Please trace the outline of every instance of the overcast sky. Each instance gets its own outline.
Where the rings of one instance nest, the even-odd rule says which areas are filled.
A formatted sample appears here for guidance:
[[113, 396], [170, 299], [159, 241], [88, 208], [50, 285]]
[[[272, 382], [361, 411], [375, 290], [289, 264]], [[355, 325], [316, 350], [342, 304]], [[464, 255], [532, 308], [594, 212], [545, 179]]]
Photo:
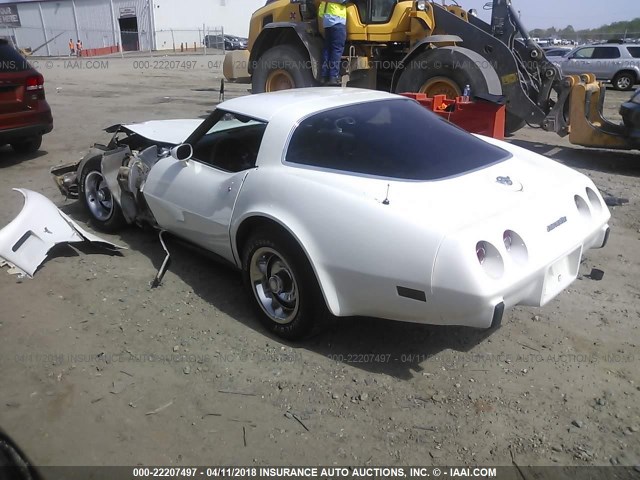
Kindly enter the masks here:
[[[563, 28], [570, 24], [577, 30], [587, 28], [594, 28], [617, 21], [629, 20], [640, 17], [640, 0], [511, 0], [515, 11], [520, 10], [522, 22], [527, 29], [555, 27]], [[483, 11], [482, 7], [489, 0], [457, 0], [465, 9], [476, 8], [480, 17], [489, 22], [490, 16], [488, 11]]]

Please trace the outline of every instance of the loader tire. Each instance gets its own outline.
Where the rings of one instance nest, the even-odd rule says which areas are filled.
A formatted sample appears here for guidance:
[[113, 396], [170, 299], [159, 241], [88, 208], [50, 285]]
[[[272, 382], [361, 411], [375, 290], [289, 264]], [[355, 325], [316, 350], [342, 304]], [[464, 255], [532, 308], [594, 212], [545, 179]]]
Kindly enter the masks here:
[[505, 135], [510, 136], [514, 134], [514, 133], [522, 128], [526, 125], [526, 121], [516, 115], [512, 113], [507, 111], [505, 115]]
[[475, 58], [471, 58], [464, 52], [444, 47], [433, 50], [427, 50], [419, 54], [407, 62], [395, 88], [396, 93], [409, 92], [424, 93], [429, 97], [439, 94], [444, 94], [451, 98], [462, 95], [466, 85], [470, 86], [472, 95], [489, 93], [487, 81], [481, 69], [476, 66], [477, 62]]
[[[488, 61], [475, 52], [457, 47], [445, 47], [432, 50], [426, 50], [407, 62], [395, 88], [395, 93], [410, 92], [419, 92], [431, 97], [438, 94], [444, 94], [451, 98], [461, 95], [466, 85], [470, 86], [472, 95], [486, 94], [501, 95], [502, 89], [495, 71]], [[505, 133], [509, 135], [520, 129], [525, 125], [525, 121], [507, 110], [505, 122]]]
[[309, 58], [298, 49], [289, 45], [279, 45], [269, 49], [257, 60], [252, 77], [252, 93], [259, 93], [296, 88], [312, 87], [316, 85], [313, 75]]

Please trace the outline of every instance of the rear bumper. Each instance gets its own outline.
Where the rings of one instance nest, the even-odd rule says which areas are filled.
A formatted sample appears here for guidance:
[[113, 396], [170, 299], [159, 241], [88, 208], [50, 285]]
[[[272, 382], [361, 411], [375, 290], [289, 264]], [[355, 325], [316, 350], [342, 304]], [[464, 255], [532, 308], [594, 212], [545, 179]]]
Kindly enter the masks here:
[[21, 112], [0, 115], [0, 124], [8, 128], [0, 128], [0, 143], [9, 143], [12, 141], [43, 135], [52, 131], [53, 127], [53, 120], [51, 111], [46, 101], [39, 102], [39, 108]]
[[[465, 326], [479, 328], [495, 328], [499, 326], [506, 311], [515, 306], [526, 306], [541, 307], [548, 303], [573, 283], [578, 276], [581, 258], [586, 250], [605, 247], [609, 237], [609, 225], [605, 222], [592, 230], [589, 234], [578, 242], [570, 245], [557, 256], [526, 266], [521, 274], [493, 288], [481, 288], [492, 282], [490, 278], [477, 288], [462, 288], [455, 286], [464, 281], [459, 275], [468, 275], [449, 265], [444, 271], [446, 276], [457, 280], [447, 286], [434, 285], [424, 299], [410, 298], [406, 296], [395, 298], [384, 298], [385, 304], [392, 305], [395, 310], [393, 314], [385, 312], [382, 317], [418, 323]], [[370, 316], [381, 316], [371, 312], [366, 313]]]
[[48, 124], [40, 124], [4, 130], [0, 130], [0, 143], [9, 143], [13, 141], [39, 136], [51, 132], [53, 128], [53, 123]]

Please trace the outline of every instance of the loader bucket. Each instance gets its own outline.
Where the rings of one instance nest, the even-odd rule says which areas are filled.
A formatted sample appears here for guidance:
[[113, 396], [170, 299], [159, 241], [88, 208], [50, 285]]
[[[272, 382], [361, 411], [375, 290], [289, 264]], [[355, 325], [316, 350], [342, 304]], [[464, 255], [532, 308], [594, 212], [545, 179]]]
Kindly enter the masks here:
[[619, 149], [630, 149], [634, 147], [628, 137], [628, 130], [624, 125], [611, 123], [602, 116], [605, 94], [605, 86], [600, 82], [596, 82], [594, 74], [584, 74], [582, 75], [574, 75], [566, 78], [571, 84], [569, 119], [570, 118], [569, 139], [572, 144], [598, 148]]
[[425, 93], [401, 93], [400, 95], [416, 100], [424, 107], [450, 122], [469, 132], [503, 140], [505, 135], [505, 124], [506, 106], [480, 99], [477, 101], [469, 101], [468, 97], [458, 97], [454, 99], [447, 98], [446, 95], [437, 95], [428, 98]]

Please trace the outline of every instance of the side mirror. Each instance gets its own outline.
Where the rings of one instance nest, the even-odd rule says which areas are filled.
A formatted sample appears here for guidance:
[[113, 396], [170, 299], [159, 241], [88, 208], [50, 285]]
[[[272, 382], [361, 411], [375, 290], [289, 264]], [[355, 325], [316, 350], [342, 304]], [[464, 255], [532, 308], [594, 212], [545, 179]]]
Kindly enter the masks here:
[[174, 147], [170, 149], [170, 155], [175, 159], [181, 161], [188, 161], [192, 157], [193, 153], [193, 149], [191, 145], [184, 143], [186, 144], [181, 144]]

